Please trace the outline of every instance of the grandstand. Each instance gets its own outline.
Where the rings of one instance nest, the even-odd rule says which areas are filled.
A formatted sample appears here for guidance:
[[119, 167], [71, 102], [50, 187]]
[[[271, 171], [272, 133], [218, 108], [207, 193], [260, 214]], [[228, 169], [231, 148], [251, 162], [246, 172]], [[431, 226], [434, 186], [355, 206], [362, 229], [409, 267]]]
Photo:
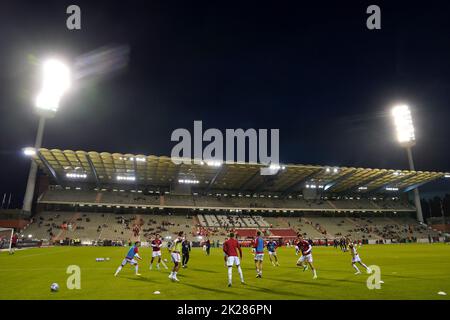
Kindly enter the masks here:
[[26, 232], [36, 238], [49, 240], [76, 239], [86, 242], [109, 240], [118, 241], [149, 239], [157, 232], [168, 238], [175, 232], [182, 230], [196, 239], [208, 238], [221, 241], [231, 229], [235, 231], [240, 239], [251, 239], [258, 230], [262, 230], [265, 236], [288, 240], [293, 238], [299, 232], [312, 239], [332, 239], [345, 236], [368, 241], [414, 239], [440, 236], [438, 232], [414, 220], [415, 208], [408, 199], [409, 191], [430, 181], [442, 178], [448, 174], [439, 172], [354, 168], [288, 164], [280, 167], [276, 174], [269, 176], [260, 175], [261, 164], [250, 163], [223, 163], [211, 166], [207, 162], [174, 164], [169, 157], [47, 149], [39, 149], [32, 157], [42, 171], [36, 203], [36, 212], [30, 224], [25, 227]]

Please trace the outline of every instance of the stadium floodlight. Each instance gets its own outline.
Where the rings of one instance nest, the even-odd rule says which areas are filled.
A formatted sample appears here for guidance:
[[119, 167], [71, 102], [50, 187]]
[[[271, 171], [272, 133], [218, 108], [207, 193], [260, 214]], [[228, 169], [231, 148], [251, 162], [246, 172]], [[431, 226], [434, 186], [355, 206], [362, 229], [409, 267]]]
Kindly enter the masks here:
[[200, 181], [199, 180], [187, 179], [180, 179], [177, 181], [181, 184], [199, 184]]
[[395, 106], [392, 110], [392, 114], [396, 130], [397, 139], [399, 143], [408, 146], [413, 146], [415, 143], [415, 134], [413, 122], [410, 110], [410, 108], [406, 105], [403, 104]]
[[221, 161], [216, 161], [212, 160], [214, 161], [206, 161], [206, 163], [208, 166], [219, 167], [223, 164], [222, 163]]
[[67, 178], [74, 179], [85, 179], [87, 178], [87, 174], [71, 173], [67, 173], [66, 176]]
[[23, 154], [26, 156], [30, 157], [36, 155], [36, 149], [32, 147], [27, 147], [23, 149]]
[[120, 175], [116, 177], [118, 181], [134, 181], [137, 179], [133, 176], [120, 176]]
[[[406, 148], [410, 170], [415, 171], [412, 153], [412, 147], [416, 144], [415, 137], [415, 131], [412, 117], [410, 109], [408, 105], [404, 104], [400, 104], [393, 107], [391, 111], [396, 131], [397, 139], [401, 146]], [[423, 217], [420, 198], [419, 191], [417, 187], [413, 191], [414, 195], [414, 199], [416, 210], [417, 216], [417, 220], [422, 223], [424, 222]], [[392, 188], [388, 191], [396, 191], [399, 189], [397, 188]], [[397, 189], [397, 190], [391, 190], [393, 189]]]
[[69, 67], [61, 61], [56, 59], [49, 59], [43, 63], [42, 74], [43, 78], [42, 87], [36, 99], [36, 107], [44, 111], [56, 112], [58, 110], [60, 101], [65, 92], [70, 88], [71, 83]]
[[278, 164], [270, 164], [269, 169], [274, 170], [278, 170], [282, 167]]
[[[50, 118], [54, 116], [59, 107], [60, 101], [63, 96], [71, 86], [71, 75], [70, 68], [66, 64], [59, 60], [55, 59], [50, 59], [42, 62], [42, 80], [41, 89], [36, 98], [35, 102], [35, 106], [40, 118], [34, 146], [35, 151], [41, 149], [43, 137], [46, 118]], [[31, 164], [22, 208], [24, 212], [31, 212], [36, 182], [37, 168], [37, 164], [32, 161]]]
[[388, 191], [397, 191], [400, 190], [396, 187], [386, 187], [385, 189]]

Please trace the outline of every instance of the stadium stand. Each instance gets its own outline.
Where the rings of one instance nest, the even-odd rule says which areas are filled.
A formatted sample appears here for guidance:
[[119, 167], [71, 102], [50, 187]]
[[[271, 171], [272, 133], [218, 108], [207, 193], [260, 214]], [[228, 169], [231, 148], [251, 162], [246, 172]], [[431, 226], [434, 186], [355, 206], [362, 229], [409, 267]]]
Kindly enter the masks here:
[[229, 231], [234, 231], [242, 239], [254, 237], [257, 230], [262, 230], [266, 236], [290, 239], [300, 233], [310, 239], [332, 239], [344, 237], [361, 240], [376, 240], [387, 239], [398, 242], [407, 239], [435, 237], [439, 237], [440, 233], [417, 223], [413, 218], [405, 217], [372, 217], [368, 218], [342, 217], [265, 217], [257, 216], [245, 218], [249, 219], [257, 217], [258, 227], [252, 228], [248, 226], [241, 228], [235, 224], [231, 225], [228, 221], [239, 221], [239, 216], [227, 217], [223, 215], [199, 214], [194, 216], [184, 215], [136, 214], [123, 214], [88, 212], [42, 212], [35, 217], [34, 222], [22, 230], [27, 234], [32, 234], [34, 239], [59, 241], [67, 238], [90, 242], [95, 242], [107, 240], [120, 241], [148, 240], [158, 233], [165, 237], [170, 236], [180, 231], [184, 231], [188, 237], [209, 237], [212, 241], [223, 240]]
[[193, 209], [197, 208], [214, 209], [259, 210], [275, 210], [318, 211], [340, 212], [345, 211], [404, 212], [404, 211], [411, 212], [415, 210], [413, 206], [404, 201], [394, 200], [390, 198], [374, 200], [360, 198], [358, 199], [350, 199], [330, 200], [319, 199], [312, 201], [293, 198], [279, 199], [273, 199], [255, 200], [247, 197], [213, 196], [173, 195], [169, 194], [161, 195], [149, 195], [128, 191], [104, 191], [88, 190], [66, 189], [50, 189], [43, 193], [38, 199], [38, 203], [47, 204], [69, 204], [102, 205], [116, 206], [127, 205], [134, 207], [140, 207], [144, 206], [168, 208], [184, 208]]
[[[344, 237], [375, 242], [380, 240], [401, 241], [438, 237], [440, 233], [414, 220], [415, 207], [408, 201], [407, 193], [414, 186], [444, 177], [446, 173], [440, 172], [354, 168], [341, 167], [331, 169], [325, 166], [301, 165], [285, 165], [274, 176], [266, 177], [259, 175], [261, 165], [244, 163], [222, 163], [217, 166], [211, 166], [207, 163], [176, 164], [168, 157], [104, 153], [40, 148], [32, 157], [44, 174], [45, 182], [37, 197], [36, 212], [30, 224], [24, 227], [21, 231], [39, 239], [58, 241], [68, 238], [86, 242], [147, 240], [157, 233], [169, 238], [179, 231], [183, 231], [189, 236], [199, 240], [207, 237], [213, 241], [222, 241], [230, 231], [235, 231], [240, 239], [251, 239], [259, 229], [267, 237], [290, 239], [298, 233], [312, 239], [332, 239]], [[74, 175], [85, 179], [73, 179]], [[189, 186], [190, 181], [197, 182]]]

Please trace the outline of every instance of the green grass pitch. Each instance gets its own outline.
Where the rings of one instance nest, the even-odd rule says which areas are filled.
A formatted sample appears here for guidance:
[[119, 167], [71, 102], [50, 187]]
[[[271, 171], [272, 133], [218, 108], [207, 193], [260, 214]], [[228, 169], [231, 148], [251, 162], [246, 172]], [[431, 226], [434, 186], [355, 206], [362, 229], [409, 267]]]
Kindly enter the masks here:
[[[249, 248], [244, 248], [244, 257], [242, 263], [246, 285], [240, 285], [237, 269], [233, 269], [233, 287], [227, 288], [227, 271], [223, 263], [223, 255], [221, 249], [212, 249], [209, 257], [198, 247], [192, 250], [188, 268], [179, 270], [180, 283], [173, 283], [168, 278], [169, 270], [149, 270], [149, 263], [151, 252], [149, 248], [141, 248], [140, 277], [134, 275], [134, 269], [127, 265], [117, 277], [112, 276], [126, 253], [127, 248], [119, 247], [58, 247], [21, 250], [10, 256], [5, 252], [0, 252], [0, 299], [185, 299], [189, 300], [208, 299], [391, 299], [429, 299], [448, 300], [450, 296], [450, 244], [407, 244], [405, 245], [369, 245], [361, 247], [359, 251], [362, 260], [369, 265], [378, 265], [381, 269], [382, 288], [370, 290], [366, 287], [367, 274], [355, 275], [350, 263], [350, 254], [331, 247], [313, 247], [314, 262], [318, 271], [318, 279], [313, 280], [310, 270], [303, 272], [296, 264], [297, 257], [293, 248], [279, 248], [278, 253], [281, 266], [277, 267], [272, 266], [266, 253], [262, 280], [255, 278], [253, 258]], [[68, 265], [78, 265], [81, 269], [81, 290], [70, 290], [65, 286], [69, 276], [66, 272]], [[50, 285], [56, 281], [60, 286], [60, 292], [50, 293]], [[168, 251], [164, 248], [162, 257], [168, 259], [167, 266], [172, 267]], [[109, 257], [110, 261], [96, 262], [96, 257]], [[447, 296], [436, 294], [440, 291], [447, 292]], [[155, 295], [154, 291], [160, 291], [160, 295]]]

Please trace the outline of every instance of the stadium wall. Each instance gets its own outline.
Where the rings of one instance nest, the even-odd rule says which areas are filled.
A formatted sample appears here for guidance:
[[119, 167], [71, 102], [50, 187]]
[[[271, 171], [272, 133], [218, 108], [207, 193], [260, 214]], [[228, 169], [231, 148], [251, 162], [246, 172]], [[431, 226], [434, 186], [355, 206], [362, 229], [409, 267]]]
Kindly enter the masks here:
[[450, 225], [448, 224], [434, 224], [430, 226], [432, 227], [430, 228], [443, 232], [450, 232]]
[[29, 220], [18, 219], [12, 220], [14, 219], [11, 219], [7, 220], [0, 220], [0, 227], [7, 228], [9, 228], [22, 229], [27, 226], [30, 222]]

